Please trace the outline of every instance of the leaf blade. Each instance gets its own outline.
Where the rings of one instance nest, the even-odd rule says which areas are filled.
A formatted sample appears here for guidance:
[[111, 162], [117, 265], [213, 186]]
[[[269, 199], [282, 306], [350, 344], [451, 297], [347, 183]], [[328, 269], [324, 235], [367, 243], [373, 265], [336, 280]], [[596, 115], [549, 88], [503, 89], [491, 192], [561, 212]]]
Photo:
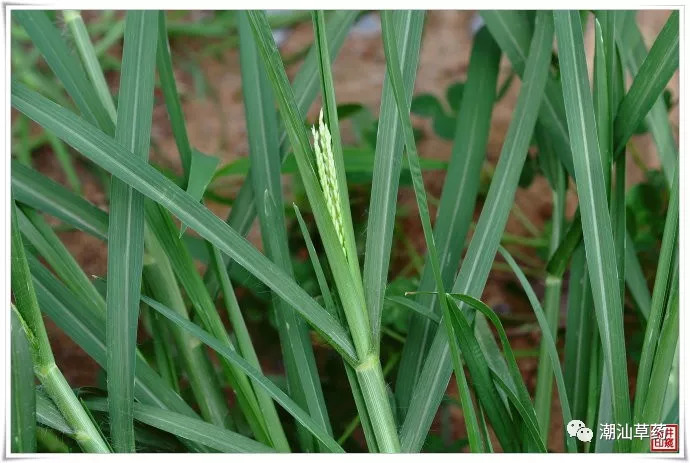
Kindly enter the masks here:
[[[559, 58], [564, 74], [563, 89], [572, 150], [575, 154], [574, 164], [580, 200], [583, 231], [589, 273], [608, 374], [611, 379], [615, 422], [628, 423], [630, 419], [630, 409], [622, 317], [622, 308], [619, 290], [611, 220], [606, 202], [606, 188], [599, 146], [596, 135], [593, 104], [588, 82], [580, 18], [577, 13], [556, 11], [554, 15], [559, 49]], [[622, 450], [628, 447], [625, 442], [616, 441]]]
[[14, 83], [12, 105], [22, 112], [31, 114], [32, 118], [108, 171], [126, 180], [144, 194], [173, 212], [184, 222], [214, 244], [222, 251], [259, 278], [282, 298], [289, 300], [312, 325], [318, 330], [350, 361], [355, 358], [355, 353], [348, 335], [339, 323], [319, 306], [299, 287], [271, 262], [262, 255], [245, 239], [148, 164], [132, 156], [111, 138], [66, 110], [19, 84]]
[[[475, 296], [482, 290], [490, 269], [493, 257], [501, 238], [501, 234], [509, 214], [512, 201], [504, 198], [512, 198], [517, 187], [521, 167], [524, 162], [531, 133], [537, 118], [538, 103], [543, 95], [553, 33], [551, 19], [540, 12], [538, 16], [538, 26], [532, 40], [531, 49], [520, 95], [483, 210], [466, 256], [452, 290]], [[450, 377], [451, 369], [447, 337], [440, 329], [434, 337], [427, 359], [412, 397], [410, 408], [401, 431], [404, 451], [415, 451], [420, 448], [431, 424], [435, 410], [439, 403]]]
[[[106, 306], [106, 342], [108, 371], [118, 373], [107, 378], [109, 413], [113, 443], [115, 451], [130, 453], [135, 451], [133, 415], [135, 355], [144, 248], [144, 224], [143, 195], [119, 179], [112, 179], [110, 194], [110, 218], [108, 234], [108, 271]], [[153, 107], [154, 65], [157, 25], [155, 11], [131, 11], [126, 16], [122, 67], [115, 140], [140, 159], [147, 160], [149, 150]]]

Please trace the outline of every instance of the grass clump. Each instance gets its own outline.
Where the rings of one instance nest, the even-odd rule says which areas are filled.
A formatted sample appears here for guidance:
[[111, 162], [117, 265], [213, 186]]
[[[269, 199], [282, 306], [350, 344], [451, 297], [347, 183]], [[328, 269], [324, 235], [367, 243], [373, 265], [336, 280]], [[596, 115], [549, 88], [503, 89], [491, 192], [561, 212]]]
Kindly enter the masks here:
[[[13, 58], [13, 140], [11, 221], [12, 452], [25, 453], [55, 449], [90, 452], [182, 451], [189, 452], [416, 452], [466, 449], [472, 452], [547, 452], [556, 438], [567, 452], [642, 452], [649, 443], [602, 440], [597, 423], [678, 422], [678, 257], [679, 182], [678, 157], [663, 93], [678, 66], [679, 14], [673, 11], [648, 52], [633, 13], [612, 11], [483, 11], [481, 28], [474, 34], [466, 80], [449, 86], [446, 105], [432, 95], [413, 95], [425, 20], [424, 11], [384, 11], [379, 14], [386, 67], [378, 119], [362, 104], [338, 104], [332, 64], [360, 11], [299, 13], [279, 20], [261, 11], [217, 12], [196, 24], [177, 13], [150, 11], [82, 16], [76, 11], [61, 12], [66, 32], [58, 30], [53, 12], [13, 9], [12, 31]], [[189, 133], [174, 69], [178, 58], [174, 39], [185, 35], [238, 49], [250, 157], [219, 168], [217, 158], [197, 150]], [[42, 318], [47, 317], [101, 367], [106, 381], [83, 390], [72, 390], [54, 357]], [[180, 172], [171, 172], [149, 160], [155, 88], [161, 91], [179, 158]], [[61, 239], [64, 228], [91, 235], [107, 244], [107, 273], [89, 277]], [[515, 78], [523, 79], [497, 161], [487, 175], [486, 158], [492, 114]], [[539, 175], [552, 202], [549, 223], [535, 224], [516, 206], [516, 194]], [[514, 279], [517, 296], [532, 308], [527, 314], [505, 314], [481, 301], [488, 280]], [[272, 28], [311, 19], [314, 41], [295, 58], [281, 55]], [[410, 111], [433, 118], [433, 135], [453, 142], [448, 163], [424, 158], [424, 134], [410, 116]], [[52, 147], [71, 188], [63, 187], [32, 167], [34, 151], [44, 145]], [[87, 159], [107, 199], [107, 212], [93, 204], [78, 173], [75, 152]], [[633, 133], [649, 131], [658, 147], [663, 174], [640, 163]], [[537, 357], [536, 388], [531, 395], [518, 363], [523, 355]], [[593, 431], [593, 441], [581, 444], [564, 429], [571, 419], [583, 420]], [[440, 200], [427, 191], [423, 172], [446, 170]], [[625, 180], [632, 166], [645, 168], [652, 181], [628, 190]], [[526, 352], [515, 347], [515, 332], [538, 332], [540, 343]], [[421, 219], [426, 255], [418, 253], [406, 226]], [[245, 182], [231, 199], [219, 185], [238, 172]], [[524, 224], [529, 237], [505, 231], [511, 213]], [[398, 191], [412, 188], [417, 214], [400, 204]], [[232, 205], [225, 221], [206, 207], [214, 201]], [[586, 50], [583, 32], [592, 15], [595, 49]], [[446, 417], [455, 405], [462, 411], [465, 426], [460, 430]], [[307, 112], [319, 95], [322, 109], [309, 129]], [[262, 247], [245, 238], [257, 218]], [[654, 210], [640, 200], [644, 189], [656, 190]], [[577, 212], [566, 215], [567, 193], [577, 193]], [[340, 136], [345, 119], [355, 134], [355, 146]], [[511, 74], [499, 79], [501, 54], [510, 62]], [[292, 82], [285, 67], [294, 60], [302, 62]], [[286, 207], [285, 180], [291, 179], [293, 207]], [[454, 373], [459, 398], [445, 395]], [[122, 39], [121, 60], [106, 51]], [[110, 73], [119, 73], [118, 89], [108, 87]], [[403, 269], [398, 268], [398, 248], [406, 248]], [[594, 53], [591, 86], [586, 55]], [[442, 435], [429, 431], [439, 415]], [[275, 349], [268, 359], [265, 348], [275, 336]], [[29, 119], [42, 128], [39, 136], [30, 131]], [[554, 388], [561, 408], [552, 410]], [[640, 333], [638, 347], [628, 330]], [[662, 224], [657, 209], [668, 209]], [[540, 300], [533, 286], [545, 287]], [[565, 425], [554, 434], [553, 422]]]

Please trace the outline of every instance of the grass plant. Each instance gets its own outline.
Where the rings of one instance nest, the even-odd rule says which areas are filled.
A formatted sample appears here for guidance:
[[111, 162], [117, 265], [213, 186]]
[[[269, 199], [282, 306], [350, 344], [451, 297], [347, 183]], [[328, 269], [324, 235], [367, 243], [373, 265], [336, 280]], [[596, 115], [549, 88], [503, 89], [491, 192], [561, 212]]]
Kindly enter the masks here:
[[[377, 124], [365, 106], [340, 104], [332, 66], [359, 11], [302, 12], [277, 18], [260, 11], [219, 12], [197, 23], [186, 21], [182, 13], [134, 11], [120, 15], [13, 9], [12, 24], [11, 315], [11, 451], [18, 454], [53, 449], [89, 452], [179, 451], [192, 452], [415, 452], [438, 449], [431, 422], [448, 407], [459, 406], [465, 426], [442, 420], [443, 449], [464, 448], [472, 452], [549, 452], [556, 436], [566, 452], [643, 452], [648, 441], [602, 441], [597, 424], [607, 419], [620, 424], [671, 422], [678, 419], [679, 274], [678, 263], [679, 190], [678, 153], [663, 94], [679, 64], [679, 13], [674, 11], [647, 52], [632, 11], [482, 11], [482, 25], [473, 37], [465, 82], [447, 91], [451, 117], [436, 97], [413, 95], [425, 24], [425, 11], [378, 12], [385, 65]], [[221, 41], [213, 46], [238, 46], [249, 163], [218, 167], [218, 159], [197, 150], [187, 128], [176, 42], [182, 36]], [[655, 188], [667, 218], [645, 223], [654, 214], [635, 201], [635, 186], [625, 184], [637, 132], [651, 132], [663, 171]], [[73, 390], [55, 360], [43, 319], [48, 318], [101, 368], [106, 381], [91, 388]], [[159, 91], [180, 161], [177, 172], [150, 162], [152, 118]], [[101, 240], [108, 249], [105, 275], [89, 275], [63, 242], [63, 228]], [[310, 21], [314, 36], [291, 82], [288, 63], [275, 41], [274, 28]], [[515, 78], [522, 81], [497, 161], [485, 175], [492, 114]], [[531, 175], [545, 177], [552, 210], [546, 224], [533, 224], [514, 200]], [[511, 318], [482, 301], [487, 283], [498, 275], [511, 281], [530, 312]], [[452, 143], [448, 163], [426, 159], [412, 112], [433, 118], [433, 130]], [[425, 254], [410, 255], [404, 271], [397, 273], [398, 236], [404, 235], [407, 253], [417, 254], [399, 220], [420, 220]], [[239, 174], [243, 180], [224, 219], [206, 207], [220, 197], [217, 180]], [[69, 187], [56, 182], [33, 166], [32, 153], [44, 145], [51, 146]], [[76, 163], [86, 163], [107, 197], [107, 210], [93, 204]], [[583, 420], [597, 436], [584, 446], [552, 424]], [[540, 336], [534, 350], [515, 349], [509, 323]], [[446, 171], [440, 199], [427, 192], [424, 172], [433, 169]], [[517, 362], [526, 355], [536, 357], [536, 387], [531, 392]], [[345, 389], [355, 415], [345, 419], [333, 397]], [[524, 224], [529, 237], [505, 231], [511, 214]], [[357, 147], [344, 140], [345, 121], [359, 134]], [[587, 51], [583, 35], [591, 17], [595, 48]], [[275, 337], [278, 348], [269, 359], [261, 349], [266, 339]], [[261, 247], [245, 237], [257, 218]], [[413, 192], [414, 207], [400, 203], [398, 192]], [[566, 214], [567, 193], [577, 198], [577, 212]], [[512, 70], [501, 79], [499, 63], [504, 55]], [[256, 311], [246, 293], [268, 321], [255, 328]], [[446, 396], [452, 374], [457, 384], [457, 398]], [[642, 334], [637, 347], [627, 334], [631, 329]], [[651, 250], [659, 255], [651, 264], [642, 258]], [[120, 56], [108, 51], [121, 40]], [[449, 435], [467, 436], [451, 446]]]

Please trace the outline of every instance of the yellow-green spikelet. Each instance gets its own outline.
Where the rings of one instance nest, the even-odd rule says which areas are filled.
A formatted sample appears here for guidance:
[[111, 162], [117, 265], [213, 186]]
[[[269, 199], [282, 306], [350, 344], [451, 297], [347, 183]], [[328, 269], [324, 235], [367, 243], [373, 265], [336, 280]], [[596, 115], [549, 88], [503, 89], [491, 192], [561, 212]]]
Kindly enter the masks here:
[[326, 200], [327, 208], [330, 215], [339, 240], [344, 251], [347, 255], [345, 244], [343, 229], [343, 223], [339, 192], [334, 160], [331, 135], [328, 126], [324, 123], [323, 112], [322, 108], [319, 117], [319, 124], [318, 131], [312, 125], [312, 133], [314, 140], [314, 148], [316, 157], [319, 181]]

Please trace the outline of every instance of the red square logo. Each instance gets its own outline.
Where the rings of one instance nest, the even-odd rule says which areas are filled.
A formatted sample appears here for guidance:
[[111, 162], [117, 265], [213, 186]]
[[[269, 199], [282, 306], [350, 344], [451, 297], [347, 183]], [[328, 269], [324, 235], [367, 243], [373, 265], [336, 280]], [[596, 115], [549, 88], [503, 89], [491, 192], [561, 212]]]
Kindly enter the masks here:
[[678, 424], [662, 424], [660, 425], [652, 425], [650, 433], [650, 452], [678, 452]]

